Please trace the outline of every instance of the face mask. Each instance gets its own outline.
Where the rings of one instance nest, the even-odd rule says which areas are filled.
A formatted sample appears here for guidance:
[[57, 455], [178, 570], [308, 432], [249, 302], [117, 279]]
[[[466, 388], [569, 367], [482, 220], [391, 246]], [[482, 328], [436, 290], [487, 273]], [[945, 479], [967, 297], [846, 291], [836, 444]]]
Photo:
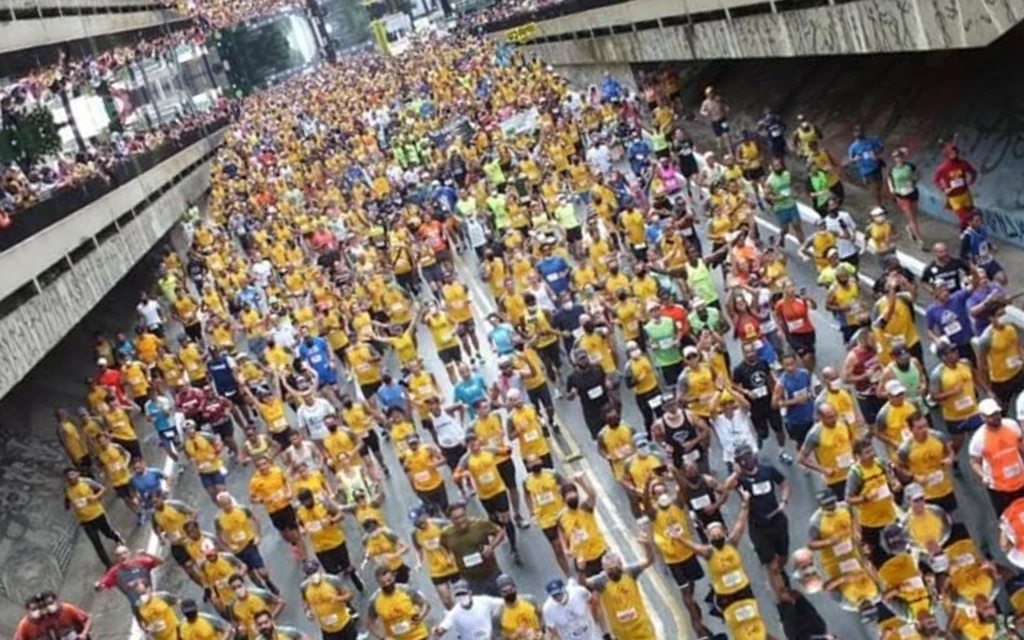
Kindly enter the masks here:
[[29, 617], [34, 620], [38, 620], [42, 615], [42, 611], [36, 609], [28, 612]]
[[47, 606], [47, 612], [51, 614], [55, 614], [59, 611], [60, 607], [59, 603], [54, 602], [56, 603], [52, 603]]
[[509, 593], [503, 595], [503, 598], [506, 603], [511, 604], [515, 603], [517, 598], [517, 592], [513, 592]]
[[726, 540], [723, 538], [713, 538], [710, 542], [713, 547], [717, 549], [721, 549], [725, 546]]
[[458, 597], [458, 604], [464, 608], [469, 609], [472, 604], [472, 595], [463, 595]]
[[663, 493], [657, 497], [657, 504], [659, 507], [664, 509], [670, 507], [673, 501], [671, 496], [667, 493]]
[[606, 574], [608, 578], [614, 581], [618, 581], [622, 576], [622, 567], [615, 567], [606, 570]]
[[274, 636], [275, 631], [271, 628], [267, 629], [262, 629], [260, 632], [261, 636], [265, 638], [272, 639]]
[[191, 622], [194, 622], [198, 617], [198, 612], [190, 612], [185, 615], [186, 619]]
[[311, 582], [314, 584], [320, 584], [323, 579], [322, 573], [318, 572], [310, 575]]
[[151, 599], [151, 594], [148, 593], [144, 593], [140, 595], [139, 599], [140, 603], [144, 604], [148, 603]]
[[532, 474], [539, 474], [542, 470], [542, 466], [540, 465], [536, 465], [529, 467], [528, 471]]
[[574, 509], [578, 508], [579, 504], [579, 500], [578, 496], [573, 495], [566, 497], [564, 501], [566, 505], [569, 509]]
[[234, 590], [235, 594], [238, 598], [243, 598], [247, 595], [246, 590], [243, 586], [242, 588], [238, 588]]
[[751, 471], [757, 468], [756, 459], [751, 457], [747, 457], [740, 461], [740, 465], [744, 470]]

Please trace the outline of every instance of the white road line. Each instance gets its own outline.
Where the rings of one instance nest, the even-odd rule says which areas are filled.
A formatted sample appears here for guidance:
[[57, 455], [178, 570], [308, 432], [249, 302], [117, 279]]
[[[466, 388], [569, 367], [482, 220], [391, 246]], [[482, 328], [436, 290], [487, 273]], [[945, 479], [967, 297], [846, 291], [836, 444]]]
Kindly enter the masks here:
[[[156, 556], [161, 546], [161, 542], [160, 538], [155, 531], [151, 530], [145, 549], [146, 553]], [[128, 638], [131, 640], [144, 640], [147, 636], [146, 632], [142, 629], [137, 619], [133, 616], [131, 622], [131, 629]], [[176, 465], [173, 459], [167, 456], [164, 463], [162, 471], [164, 475], [168, 480], [168, 488], [171, 488], [171, 484], [170, 479], [174, 478], [174, 473]], [[156, 583], [156, 575], [153, 581], [155, 589]], [[148, 522], [143, 526], [150, 526]]]
[[[581, 463], [583, 470], [605, 508], [595, 513], [597, 525], [610, 548], [621, 556], [626, 557], [617, 545], [618, 539], [612, 535], [612, 529], [622, 532], [629, 549], [637, 560], [642, 557], [642, 549], [633, 537], [636, 529], [630, 529], [614, 510], [615, 502], [605, 490], [601, 481], [594, 472], [586, 458], [582, 457], [576, 461]], [[664, 626], [652, 603], [660, 601], [668, 608], [674, 619], [677, 627], [677, 634], [680, 638], [685, 637], [688, 627], [676, 601], [664, 585], [659, 582], [660, 573], [657, 578], [651, 575], [649, 580], [640, 580], [639, 585], [658, 638], [666, 638]], [[468, 284], [478, 303], [486, 309], [488, 314], [496, 309], [489, 293], [484, 290], [477, 277], [468, 277]], [[472, 275], [469, 264], [459, 256], [454, 261], [462, 266], [465, 273]], [[566, 425], [563, 433], [568, 439], [573, 437]], [[611, 524], [605, 521], [604, 513], [611, 518]], [[658, 595], [650, 593], [652, 588]], [[578, 450], [579, 445], [575, 443]]]

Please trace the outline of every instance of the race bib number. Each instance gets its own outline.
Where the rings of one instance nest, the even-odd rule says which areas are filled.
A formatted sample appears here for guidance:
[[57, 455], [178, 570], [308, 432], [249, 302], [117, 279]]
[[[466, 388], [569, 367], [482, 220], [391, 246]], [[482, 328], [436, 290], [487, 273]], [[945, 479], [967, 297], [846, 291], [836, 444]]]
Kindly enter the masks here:
[[246, 540], [247, 536], [246, 532], [242, 531], [239, 531], [232, 534], [232, 540], [236, 542], [241, 542]]
[[214, 463], [210, 461], [201, 462], [197, 465], [200, 473], [211, 473], [214, 469]]
[[839, 569], [842, 574], [848, 574], [853, 572], [859, 570], [860, 566], [859, 561], [855, 558], [850, 558], [839, 563]]
[[604, 395], [605, 391], [602, 386], [597, 386], [592, 388], [587, 391], [587, 396], [591, 399], [596, 399], [600, 398]]
[[679, 539], [684, 537], [684, 530], [681, 524], [677, 523], [673, 523], [666, 528], [666, 535], [671, 538]]
[[534, 430], [535, 431], [530, 431], [523, 434], [523, 440], [529, 443], [537, 440], [539, 436], [538, 432]]
[[722, 578], [722, 582], [725, 587], [730, 588], [735, 587], [743, 583], [744, 579], [744, 574], [742, 570], [738, 569], [725, 574]]
[[413, 480], [415, 483], [422, 484], [427, 482], [431, 479], [431, 475], [429, 471], [422, 471], [416, 472], [413, 476]]
[[975, 564], [975, 557], [969, 553], [959, 554], [954, 560], [953, 558], [952, 565], [954, 569], [960, 569]]
[[278, 429], [283, 429], [289, 426], [287, 418], [282, 416], [283, 417], [276, 418], [273, 422], [273, 426]]
[[660, 395], [656, 395], [648, 400], [649, 408], [655, 409], [663, 405], [664, 398]]
[[311, 521], [305, 525], [306, 530], [315, 533], [320, 531], [324, 528], [320, 521]]
[[470, 568], [482, 565], [483, 563], [483, 556], [478, 552], [462, 556], [463, 564], [466, 568]]
[[396, 635], [403, 635], [407, 634], [411, 630], [412, 626], [409, 621], [400, 621], [391, 625], [391, 631]]
[[173, 543], [176, 543], [182, 540], [184, 536], [181, 531], [172, 531], [167, 534], [168, 539]]
[[1024, 359], [1019, 355], [1013, 355], [1006, 358], [1006, 366], [1009, 368], [1020, 368], [1024, 363]]
[[541, 493], [536, 496], [536, 500], [537, 504], [541, 506], [545, 506], [554, 503], [554, 493], [549, 491]]
[[779, 196], [784, 197], [790, 197], [792, 193], [792, 192], [790, 187], [784, 187], [779, 189]]
[[148, 629], [150, 632], [157, 633], [164, 631], [166, 628], [166, 624], [162, 621], [158, 620], [148, 625]]
[[949, 182], [949, 189], [957, 189], [962, 188], [966, 185], [966, 181], [962, 178], [955, 178]]
[[751, 390], [751, 392], [754, 398], [759, 399], [767, 397], [768, 393], [767, 385], [761, 385]]
[[560, 278], [560, 274], [558, 273], [552, 273], [546, 275], [546, 279], [550, 282], [557, 282]]
[[711, 501], [710, 496], [706, 495], [692, 499], [690, 502], [692, 508], [696, 510], [703, 509], [711, 505]]
[[853, 548], [853, 544], [852, 540], [848, 539], [836, 544], [832, 546], [832, 552], [837, 556], [841, 556], [846, 555], [852, 552]]
[[78, 509], [84, 509], [88, 504], [88, 498], [78, 498], [73, 501], [74, 507]]
[[943, 328], [943, 332], [947, 337], [955, 335], [962, 331], [962, 325], [957, 321], [953, 321], [946, 324]]
[[789, 332], [792, 333], [800, 331], [803, 327], [803, 319], [786, 321], [786, 326]]
[[693, 236], [694, 234], [694, 229], [691, 227], [684, 227], [681, 231], [682, 235], [689, 237]]
[[958, 410], [963, 411], [969, 409], [973, 407], [975, 402], [973, 397], [969, 396], [963, 396], [954, 400], [954, 408]]
[[496, 475], [492, 472], [488, 472], [481, 475], [479, 480], [481, 484], [490, 484], [496, 482]]
[[633, 249], [637, 251], [641, 251], [647, 248], [647, 247], [646, 243], [637, 243], [632, 245]]
[[572, 543], [577, 545], [586, 541], [589, 537], [587, 533], [584, 529], [577, 529], [571, 534], [571, 539]]
[[327, 626], [336, 624], [338, 622], [338, 618], [337, 614], [328, 614], [320, 618], [323, 625]]
[[889, 498], [891, 497], [891, 492], [888, 485], [886, 484], [877, 488], [873, 493], [873, 501], [877, 501]]
[[424, 547], [429, 550], [436, 550], [440, 548], [440, 542], [439, 538], [434, 538], [424, 542]]
[[752, 486], [752, 494], [755, 496], [760, 496], [765, 495], [771, 493], [772, 489], [772, 483], [768, 481], [761, 481], [763, 482], [754, 483]]
[[281, 501], [285, 499], [285, 492], [282, 490], [278, 490], [271, 493], [270, 497], [270, 501], [276, 502]]
[[757, 614], [757, 608], [752, 604], [747, 604], [734, 610], [733, 616], [736, 621], [743, 622], [753, 619]]
[[923, 579], [919, 576], [913, 576], [903, 582], [902, 587], [907, 590], [919, 590], [924, 588]]
[[671, 349], [675, 347], [675, 342], [674, 338], [667, 338], [659, 341], [657, 346], [661, 349]]
[[1021, 473], [1021, 465], [1018, 463], [1014, 463], [1007, 466], [1004, 470], [1004, 476], [1007, 478], [1018, 477]]
[[683, 455], [684, 462], [695, 463], [701, 458], [701, 449], [695, 449]]
[[635, 608], [627, 608], [616, 612], [616, 617], [617, 621], [622, 622], [629, 622], [635, 620], [637, 617], [637, 613]]
[[945, 572], [949, 569], [950, 563], [948, 558], [945, 554], [940, 554], [931, 558], [931, 568], [937, 572]]
[[847, 468], [851, 466], [854, 462], [852, 453], [844, 453], [836, 456], [836, 465], [841, 468]]
[[898, 634], [901, 639], [909, 639], [918, 636], [917, 624], [911, 623], [910, 624], [906, 624], [900, 627], [898, 631]]
[[938, 470], [927, 475], [925, 482], [927, 486], [932, 487], [936, 486], [942, 483], [945, 479], [945, 474], [943, 470]]

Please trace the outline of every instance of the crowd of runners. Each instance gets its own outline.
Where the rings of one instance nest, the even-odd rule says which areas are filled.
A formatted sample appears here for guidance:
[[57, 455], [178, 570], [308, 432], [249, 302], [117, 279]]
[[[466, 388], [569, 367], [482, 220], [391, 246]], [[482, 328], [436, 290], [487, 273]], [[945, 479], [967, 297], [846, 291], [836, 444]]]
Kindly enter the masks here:
[[[1024, 621], [1024, 475], [1015, 401], [1024, 384], [1024, 354], [985, 238], [962, 260], [940, 242], [920, 282], [885, 249], [886, 271], [871, 291], [858, 279], [862, 242], [829, 175], [810, 178], [822, 218], [805, 240], [787, 162], [793, 161], [790, 144], [776, 145], [773, 124], [730, 141], [726, 109], [711, 89], [702, 111], [721, 138], [722, 162], [693, 150], [670, 95], [631, 96], [613, 79], [580, 93], [546, 67], [470, 37], [419, 41], [401, 58], [360, 54], [248, 99], [215, 164], [205, 218], [194, 226], [189, 254], [167, 253], [154, 294], [141, 296], [134, 335], [96, 336], [97, 369], [81, 408], [55, 413], [68, 457], [65, 498], [108, 570], [96, 588], [121, 587], [140, 626], [153, 640], [308, 637], [274, 621], [285, 607], [303, 607], [325, 640], [351, 640], [361, 633], [396, 640], [434, 637], [579, 640], [656, 638], [657, 616], [642, 593], [643, 572], [660, 562], [675, 581], [694, 638], [766, 639], [777, 606], [790, 639], [831, 638], [825, 621], [806, 596], [827, 590], [831, 600], [881, 640], [1014, 638]], [[129, 550], [106, 516], [111, 494], [124, 502], [194, 583], [181, 593], [163, 593], [150, 577], [162, 559]], [[557, 452], [565, 428], [555, 408], [578, 403], [585, 426], [620, 486], [596, 488], [584, 473], [567, 473]], [[33, 640], [56, 628], [88, 637], [88, 615], [48, 593], [32, 597], [18, 639]], [[597, 507], [606, 491], [625, 494], [642, 554], [638, 563], [627, 563], [610, 546]], [[520, 593], [512, 575], [524, 529], [542, 529], [557, 562], [544, 569], [545, 593]], [[965, 527], [954, 484], [984, 486], [1002, 549], [983, 549]], [[279, 587], [260, 547], [278, 535], [307, 577], [295, 593]], [[139, 442], [152, 431], [181, 474], [196, 474], [208, 495], [172, 495], [176, 479]], [[787, 507], [794, 481], [815, 486], [818, 509], [792, 542]], [[411, 535], [401, 536], [382, 510], [401, 482], [412, 488]], [[809, 292], [790, 281], [787, 261], [812, 260], [822, 290]], [[836, 324], [847, 347], [842, 359], [819, 358], [816, 337]], [[881, 208], [866, 238], [883, 250], [896, 231]], [[881, 144], [863, 137], [850, 154], [870, 182], [869, 157]], [[814, 157], [813, 124], [801, 123], [793, 137], [801, 155]], [[888, 175], [897, 198], [907, 198], [912, 173]], [[754, 218], [773, 215], [783, 231], [770, 239]], [[247, 491], [228, 493], [229, 475], [248, 477]], [[768, 582], [774, 603], [754, 597], [754, 582]], [[416, 573], [428, 575], [436, 595], [411, 585]], [[623, 407], [638, 408], [640, 423], [623, 422]], [[215, 517], [202, 518], [197, 502], [215, 503]], [[751, 545], [761, 566], [744, 561], [739, 550]], [[965, 235], [985, 231], [968, 213]], [[787, 230], [802, 242], [786, 247]]]

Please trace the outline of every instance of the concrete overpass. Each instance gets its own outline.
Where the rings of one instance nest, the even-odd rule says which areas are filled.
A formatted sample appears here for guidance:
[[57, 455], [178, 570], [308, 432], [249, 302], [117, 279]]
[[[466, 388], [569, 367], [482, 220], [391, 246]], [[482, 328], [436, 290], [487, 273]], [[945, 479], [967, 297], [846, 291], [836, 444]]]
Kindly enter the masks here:
[[618, 64], [681, 60], [750, 59], [939, 50], [984, 47], [997, 39], [1024, 18], [1024, 0], [635, 0], [586, 10], [583, 2], [559, 5], [565, 15], [534, 22], [529, 14], [492, 26], [503, 27], [494, 34], [500, 39], [517, 38], [529, 53], [556, 65]]
[[71, 41], [95, 38], [160, 26], [181, 19], [182, 15], [156, 0], [0, 0], [0, 54], [7, 54], [32, 48], [45, 47]]

